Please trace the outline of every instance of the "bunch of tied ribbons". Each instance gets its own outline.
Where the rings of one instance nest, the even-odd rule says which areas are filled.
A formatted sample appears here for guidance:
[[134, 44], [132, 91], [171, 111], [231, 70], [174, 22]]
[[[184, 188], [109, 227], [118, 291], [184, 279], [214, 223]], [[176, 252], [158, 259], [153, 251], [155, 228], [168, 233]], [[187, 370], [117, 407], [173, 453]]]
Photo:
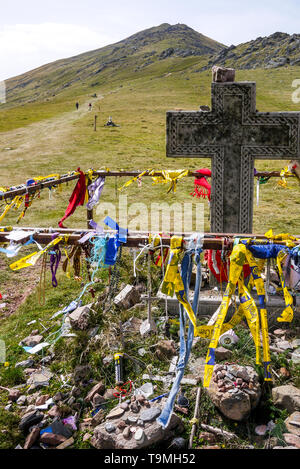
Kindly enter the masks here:
[[69, 200], [69, 203], [67, 207], [64, 215], [58, 223], [60, 228], [65, 228], [63, 223], [69, 216], [73, 214], [78, 206], [82, 206], [86, 204], [87, 209], [90, 210], [98, 203], [104, 187], [105, 181], [105, 177], [99, 176], [92, 182], [88, 186], [88, 181], [91, 181], [93, 176], [93, 170], [88, 170], [86, 174], [79, 169], [78, 167], [77, 171], [79, 174], [79, 178], [77, 183]]
[[[68, 278], [71, 278], [71, 261], [73, 258], [73, 268], [75, 277], [80, 279], [81, 262], [80, 264], [81, 250], [93, 253], [87, 258], [88, 270], [92, 269], [92, 275], [89, 275], [89, 280], [83, 289], [80, 298], [84, 295], [88, 287], [94, 284], [94, 277], [100, 268], [110, 267], [115, 264], [121, 243], [125, 243], [127, 239], [127, 230], [120, 228], [116, 222], [107, 216], [104, 222], [114, 232], [107, 233], [92, 220], [91, 223], [93, 230], [85, 233], [79, 241], [79, 245], [74, 246], [69, 250], [68, 242], [69, 234], [63, 235], [59, 233], [53, 233], [51, 242], [44, 248], [39, 245], [34, 239], [35, 232], [21, 231], [10, 231], [7, 236], [10, 241], [10, 245], [4, 248], [0, 248], [0, 252], [6, 254], [10, 258], [16, 256], [22, 247], [35, 244], [39, 249], [9, 265], [15, 271], [36, 265], [37, 261], [42, 258], [42, 270], [41, 277], [45, 277], [47, 264], [50, 265], [52, 281], [52, 286], [55, 287], [58, 285], [56, 274], [62, 258], [61, 247], [66, 256], [63, 262], [62, 267]], [[14, 242], [17, 238], [20, 241], [29, 235], [29, 240], [24, 244]], [[51, 257], [47, 263], [47, 256]]]
[[176, 193], [177, 184], [178, 180], [180, 180], [185, 177], [189, 175], [189, 170], [159, 170], [147, 169], [128, 181], [122, 186], [117, 190], [121, 191], [126, 188], [134, 182], [137, 181], [141, 187], [142, 178], [146, 175], [152, 177], [153, 185], [160, 184], [169, 184], [168, 188], [167, 193], [172, 192]]
[[[19, 223], [25, 215], [27, 210], [32, 204], [35, 199], [40, 197], [41, 189], [39, 188], [34, 192], [30, 194], [28, 192], [23, 195], [16, 195], [8, 204], [6, 196], [5, 199], [5, 206], [4, 210], [0, 216], [0, 221], [3, 220], [10, 210], [18, 210], [24, 203], [24, 207], [17, 219], [17, 223]], [[54, 188], [58, 186], [54, 182], [61, 178], [59, 174], [51, 174], [45, 177], [35, 177], [31, 179], [27, 180], [25, 184], [15, 187], [0, 187], [0, 194], [5, 196], [5, 193], [17, 189], [24, 189], [28, 191], [28, 188], [44, 182], [53, 181], [53, 185], [48, 187], [50, 191]], [[68, 175], [74, 174], [76, 173], [68, 173]], [[61, 189], [61, 185], [58, 185], [59, 189]]]
[[[90, 169], [85, 173], [78, 168], [77, 171], [70, 172], [64, 176], [79, 176], [78, 180], [73, 191], [63, 217], [58, 223], [60, 228], [65, 228], [63, 222], [74, 213], [77, 207], [86, 204], [87, 209], [90, 210], [98, 203], [104, 187], [105, 177], [99, 176], [94, 177], [94, 171]], [[17, 219], [18, 224], [24, 217], [28, 209], [32, 204], [35, 199], [40, 197], [41, 191], [40, 185], [34, 192], [15, 196], [8, 204], [6, 196], [4, 209], [0, 217], [1, 222], [12, 209], [17, 210], [24, 204], [24, 207]], [[52, 189], [58, 187], [61, 192], [62, 185], [57, 181], [61, 179], [60, 174], [52, 174], [45, 177], [35, 177], [27, 181], [25, 185], [18, 186], [17, 188], [8, 188], [0, 187], [0, 193], [5, 196], [5, 193], [14, 189], [31, 188], [36, 185], [47, 182], [54, 182], [48, 187], [50, 195]]]
[[[171, 238], [170, 250], [162, 288], [162, 292], [169, 296], [176, 295], [180, 306], [180, 353], [175, 381], [165, 406], [158, 420], [165, 429], [170, 421], [175, 400], [190, 354], [194, 336], [210, 339], [205, 365], [204, 380], [204, 387], [209, 387], [215, 363], [215, 350], [221, 335], [234, 327], [245, 319], [249, 327], [256, 348], [256, 363], [264, 366], [265, 381], [271, 381], [271, 365], [269, 345], [265, 289], [262, 274], [265, 259], [274, 259], [276, 263], [284, 297], [285, 306], [281, 314], [277, 319], [278, 322], [291, 322], [293, 318], [293, 298], [288, 290], [285, 279], [285, 272], [294, 271], [290, 278], [290, 285], [298, 285], [300, 281], [300, 249], [295, 244], [296, 238], [288, 234], [282, 234], [274, 236], [272, 230], [266, 233], [267, 241], [260, 241], [249, 239], [236, 239], [230, 257], [230, 263], [227, 286], [221, 304], [216, 313], [215, 324], [197, 326], [198, 301], [201, 282], [201, 273], [200, 254], [202, 250], [201, 235], [192, 235], [189, 245], [181, 259], [183, 239], [175, 236]], [[193, 257], [195, 261], [197, 272], [195, 289], [192, 305], [189, 299], [189, 286]], [[225, 322], [228, 310], [237, 289], [239, 304], [229, 322]], [[257, 292], [259, 304], [258, 308], [251, 293], [254, 288]], [[246, 285], [245, 272], [249, 272], [249, 279]], [[281, 244], [274, 243], [275, 240]]]
[[77, 298], [70, 303], [65, 309], [54, 314], [51, 318], [55, 318], [62, 314], [63, 316], [62, 324], [59, 330], [53, 333], [47, 338], [47, 342], [55, 342], [68, 331], [65, 321], [67, 313], [71, 312], [82, 304], [82, 299], [89, 287], [90, 287], [95, 283], [96, 275], [100, 269], [106, 268], [110, 268], [115, 265], [119, 254], [121, 253], [121, 247], [123, 243], [126, 243], [128, 231], [122, 228], [111, 218], [107, 216], [104, 222], [108, 227], [115, 231], [115, 233], [106, 234], [102, 228], [93, 221], [91, 221], [91, 225], [95, 231], [86, 233], [78, 242], [82, 245], [89, 244], [90, 250], [90, 255], [87, 260], [92, 272], [89, 276], [89, 280], [85, 285]]

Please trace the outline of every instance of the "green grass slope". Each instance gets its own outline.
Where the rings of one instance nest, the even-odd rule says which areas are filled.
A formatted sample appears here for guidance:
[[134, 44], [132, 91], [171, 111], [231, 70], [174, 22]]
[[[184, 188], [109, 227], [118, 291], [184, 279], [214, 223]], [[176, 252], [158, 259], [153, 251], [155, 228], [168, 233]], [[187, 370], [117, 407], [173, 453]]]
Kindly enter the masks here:
[[117, 74], [117, 80], [128, 77], [153, 64], [159, 64], [169, 57], [197, 57], [218, 52], [225, 46], [197, 32], [183, 24], [172, 25], [164, 24], [159, 26], [147, 29], [117, 43], [69, 58], [48, 64], [7, 81], [7, 97], [8, 105], [17, 105], [21, 102], [33, 102], [51, 98], [71, 87], [86, 86], [97, 86], [106, 82], [114, 81]]
[[[88, 103], [91, 99], [92, 94], [77, 95], [75, 90], [63, 100], [51, 103], [52, 118], [45, 118], [45, 103], [27, 104], [19, 108], [7, 109], [0, 114], [7, 116], [1, 121], [0, 148], [0, 185], [19, 184], [31, 177], [53, 173], [63, 174], [80, 166], [85, 169], [90, 168], [131, 169], [142, 170], [148, 168], [187, 168], [194, 169], [210, 166], [210, 160], [165, 158], [165, 118], [167, 110], [179, 108], [188, 110], [197, 109], [202, 104], [210, 105], [210, 90], [211, 76], [210, 72], [195, 73], [195, 64], [181, 70], [176, 59], [170, 58], [164, 63], [165, 69], [156, 69], [151, 76], [135, 75], [135, 79], [121, 81], [118, 86], [112, 87], [108, 84], [95, 88], [98, 98], [94, 98], [93, 111], [88, 113]], [[275, 179], [260, 188], [260, 206], [254, 208], [254, 229], [260, 232], [272, 227], [276, 230], [287, 230], [300, 233], [300, 225], [297, 215], [299, 208], [299, 187], [296, 181], [289, 180], [288, 189], [278, 187]], [[237, 81], [250, 80], [257, 81], [257, 109], [264, 111], [298, 110], [298, 106], [292, 102], [292, 81], [298, 77], [297, 69], [293, 66], [270, 70], [237, 71]], [[45, 190], [40, 199], [34, 202], [21, 224], [25, 225], [54, 226], [63, 215], [73, 184], [55, 193], [50, 201]], [[129, 203], [136, 201], [137, 197], [148, 205], [156, 201], [177, 202], [181, 203], [192, 200], [196, 203], [203, 203], [189, 197], [193, 187], [192, 178], [187, 178], [179, 183], [177, 193], [167, 195], [165, 186], [152, 186], [148, 179], [139, 190], [134, 184], [125, 191]], [[126, 179], [107, 178], [102, 201], [116, 202], [116, 190]], [[85, 208], [79, 208], [68, 222], [68, 226], [85, 226]], [[260, 161], [256, 165], [257, 169], [274, 170], [283, 168], [286, 162]], [[109, 128], [104, 126], [110, 114], [121, 127]], [[20, 110], [28, 117], [27, 126], [22, 126]], [[76, 114], [74, 107], [75, 99], [79, 99], [81, 114]], [[205, 201], [206, 228], [209, 229], [208, 206]], [[93, 128], [94, 115], [98, 115], [98, 127], [96, 133]], [[14, 211], [6, 220], [12, 224], [16, 219]], [[288, 202], [289, 210], [285, 210]]]

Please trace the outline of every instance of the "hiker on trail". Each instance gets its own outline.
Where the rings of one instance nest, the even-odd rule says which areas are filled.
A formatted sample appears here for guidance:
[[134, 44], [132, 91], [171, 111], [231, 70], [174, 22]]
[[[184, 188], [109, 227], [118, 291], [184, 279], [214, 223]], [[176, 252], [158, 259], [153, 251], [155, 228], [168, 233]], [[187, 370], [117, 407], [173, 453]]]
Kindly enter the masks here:
[[77, 111], [79, 107], [79, 103], [77, 102], [76, 102], [76, 107]]
[[90, 103], [89, 103], [89, 110], [90, 112], [92, 108], [92, 104]]

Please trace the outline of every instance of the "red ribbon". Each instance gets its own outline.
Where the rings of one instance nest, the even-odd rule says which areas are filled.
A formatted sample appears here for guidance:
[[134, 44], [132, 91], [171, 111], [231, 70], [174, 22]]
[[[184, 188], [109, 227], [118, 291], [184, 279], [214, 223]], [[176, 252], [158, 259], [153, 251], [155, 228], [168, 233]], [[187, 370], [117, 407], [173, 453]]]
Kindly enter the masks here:
[[58, 224], [60, 228], [65, 228], [62, 223], [67, 218], [71, 215], [73, 214], [77, 207], [77, 206], [81, 206], [83, 205], [85, 201], [86, 189], [86, 181], [85, 174], [78, 168], [77, 170], [80, 174], [79, 179], [69, 200], [69, 204], [65, 212], [65, 213], [64, 217], [60, 220]]
[[[196, 177], [194, 181], [194, 192], [189, 194], [194, 197], [201, 198], [206, 198], [206, 196], [210, 202], [211, 198], [211, 184], [207, 181], [207, 177], [211, 177], [211, 170], [206, 168], [201, 169], [195, 172], [199, 173], [199, 177]], [[202, 189], [206, 189], [206, 191], [204, 190]]]

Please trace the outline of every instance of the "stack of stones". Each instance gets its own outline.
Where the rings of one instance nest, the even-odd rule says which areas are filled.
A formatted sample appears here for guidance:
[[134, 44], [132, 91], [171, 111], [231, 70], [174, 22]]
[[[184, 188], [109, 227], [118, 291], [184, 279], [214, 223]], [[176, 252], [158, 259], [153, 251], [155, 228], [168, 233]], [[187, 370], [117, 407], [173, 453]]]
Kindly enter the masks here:
[[244, 367], [240, 367], [235, 365], [217, 364], [215, 367], [212, 379], [217, 385], [219, 393], [226, 393], [224, 392], [235, 393], [239, 391], [239, 390], [243, 390], [249, 394], [256, 392], [257, 384], [254, 375], [250, 376], [246, 368]]
[[248, 417], [250, 413], [257, 405], [261, 396], [261, 388], [258, 375], [252, 367], [248, 366], [245, 367], [234, 364], [216, 364], [211, 382], [208, 389], [208, 393], [213, 402], [223, 415], [235, 421], [241, 421]]
[[168, 428], [164, 431], [156, 420], [160, 414], [162, 406], [165, 402], [163, 400], [159, 403], [152, 404], [142, 395], [132, 396], [132, 397], [110, 411], [106, 418], [106, 420], [95, 428], [93, 437], [91, 441], [92, 445], [98, 449], [136, 449], [148, 446], [157, 442], [174, 436], [174, 430], [182, 425], [181, 419], [173, 413]]

